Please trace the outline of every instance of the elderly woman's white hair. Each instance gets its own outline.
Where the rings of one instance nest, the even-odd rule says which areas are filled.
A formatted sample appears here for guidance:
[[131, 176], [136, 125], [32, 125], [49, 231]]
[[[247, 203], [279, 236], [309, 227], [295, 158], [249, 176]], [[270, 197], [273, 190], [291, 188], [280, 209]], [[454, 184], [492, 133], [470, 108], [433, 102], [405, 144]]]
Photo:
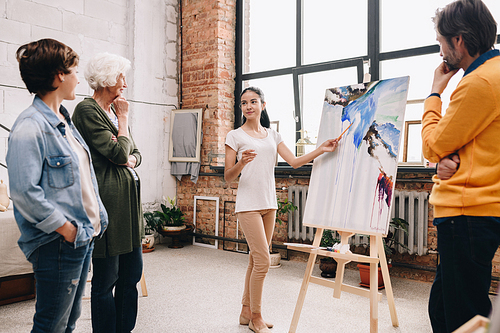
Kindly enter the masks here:
[[100, 53], [93, 57], [87, 64], [84, 75], [90, 87], [95, 91], [107, 87], [111, 87], [115, 85], [120, 74], [125, 75], [131, 67], [131, 64], [129, 60], [121, 56], [104, 52], [105, 53]]

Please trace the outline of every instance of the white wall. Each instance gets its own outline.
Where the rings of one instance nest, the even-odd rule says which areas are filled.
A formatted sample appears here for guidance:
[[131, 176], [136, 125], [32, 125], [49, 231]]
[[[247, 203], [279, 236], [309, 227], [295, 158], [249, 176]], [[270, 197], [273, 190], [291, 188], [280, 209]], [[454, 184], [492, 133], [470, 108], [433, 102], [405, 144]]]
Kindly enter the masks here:
[[[83, 76], [84, 68], [88, 60], [97, 53], [104, 51], [121, 55], [132, 61], [132, 69], [127, 76], [128, 88], [124, 95], [131, 101], [131, 113], [130, 126], [133, 137], [143, 157], [143, 162], [137, 170], [142, 180], [142, 201], [146, 208], [160, 201], [163, 195], [173, 197], [176, 192], [175, 178], [170, 175], [170, 164], [168, 160], [168, 146], [170, 111], [178, 105], [178, 28], [178, 0], [0, 0], [0, 123], [10, 128], [14, 122], [18, 114], [30, 105], [33, 97], [27, 91], [20, 77], [15, 52], [20, 45], [43, 38], [54, 38], [68, 45], [80, 55], [79, 75], [80, 83], [77, 88], [77, 99], [73, 101], [66, 101], [62, 104], [72, 113], [77, 103], [92, 93]], [[0, 162], [5, 163], [8, 133], [0, 128]], [[0, 166], [0, 179], [8, 182], [6, 170]]]

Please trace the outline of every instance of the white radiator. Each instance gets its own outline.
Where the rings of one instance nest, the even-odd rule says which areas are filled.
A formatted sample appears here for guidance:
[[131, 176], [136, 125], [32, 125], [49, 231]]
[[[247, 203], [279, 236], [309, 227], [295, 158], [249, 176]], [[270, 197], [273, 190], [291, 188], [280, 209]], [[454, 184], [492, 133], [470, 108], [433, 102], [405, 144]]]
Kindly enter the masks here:
[[[396, 217], [405, 219], [408, 223], [408, 234], [406, 237], [403, 232], [398, 232], [396, 236], [399, 242], [406, 245], [409, 249], [409, 251], [399, 245], [396, 250], [400, 253], [408, 252], [411, 254], [425, 255], [427, 251], [428, 213], [428, 192], [406, 191], [397, 191], [396, 189], [392, 207], [391, 218]], [[290, 240], [305, 241], [312, 241], [314, 238], [315, 228], [303, 226], [302, 222], [307, 196], [308, 186], [299, 186], [297, 185], [288, 187], [288, 200], [296, 205], [299, 208], [293, 212], [289, 213], [288, 224], [288, 236]], [[357, 234], [351, 238], [351, 243], [356, 244], [369, 243], [368, 237]]]
[[428, 219], [428, 192], [406, 191], [395, 191], [395, 194], [390, 218], [397, 217], [405, 219], [408, 223], [408, 235], [406, 236], [401, 232], [396, 235], [399, 242], [406, 245], [409, 249], [408, 251], [400, 246], [396, 249], [399, 253], [409, 252], [409, 254], [414, 254], [423, 255], [427, 254]]
[[306, 240], [313, 241], [314, 237], [315, 228], [303, 226], [303, 214], [305, 209], [308, 187], [309, 186], [299, 186], [297, 185], [288, 187], [288, 201], [292, 203], [299, 208], [294, 211], [289, 213], [288, 222], [288, 236], [290, 240], [294, 239], [295, 240], [304, 241]]

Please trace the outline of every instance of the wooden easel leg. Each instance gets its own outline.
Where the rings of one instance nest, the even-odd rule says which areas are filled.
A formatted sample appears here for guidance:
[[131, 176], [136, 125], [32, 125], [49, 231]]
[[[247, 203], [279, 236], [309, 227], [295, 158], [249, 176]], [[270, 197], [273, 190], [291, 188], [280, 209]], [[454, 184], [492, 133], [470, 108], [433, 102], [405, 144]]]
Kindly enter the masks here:
[[[339, 299], [341, 295], [342, 289], [343, 277], [344, 279], [345, 266], [350, 260], [337, 259], [337, 269], [335, 281], [335, 286], [333, 296], [334, 297]], [[341, 237], [341, 245], [348, 244], [349, 240], [349, 238], [355, 233], [348, 232], [344, 232], [340, 231], [339, 233]]]
[[381, 236], [378, 242], [381, 270], [384, 282], [391, 318], [392, 323], [395, 328], [399, 326], [395, 305], [392, 287], [386, 258]]
[[147, 297], [148, 295], [146, 284], [144, 273], [144, 271], [143, 270], [140, 282], [141, 286], [142, 295], [143, 297]]
[[[378, 333], [378, 300], [377, 296], [378, 290], [378, 263], [370, 263], [370, 333]], [[370, 236], [370, 257], [377, 257], [377, 249], [378, 237]]]
[[[317, 255], [316, 253], [311, 253], [308, 262], [304, 276], [299, 295], [290, 327], [289, 333], [295, 333], [297, 328], [301, 312], [305, 298], [312, 273]], [[313, 246], [319, 246], [323, 233], [323, 229], [317, 228], [317, 229], [313, 243]]]
[[335, 279], [335, 286], [334, 288], [333, 297], [339, 299], [341, 295], [342, 289], [342, 285], [345, 271], [345, 267], [346, 265], [349, 261], [348, 260], [344, 260], [338, 259], [337, 262], [337, 267]]

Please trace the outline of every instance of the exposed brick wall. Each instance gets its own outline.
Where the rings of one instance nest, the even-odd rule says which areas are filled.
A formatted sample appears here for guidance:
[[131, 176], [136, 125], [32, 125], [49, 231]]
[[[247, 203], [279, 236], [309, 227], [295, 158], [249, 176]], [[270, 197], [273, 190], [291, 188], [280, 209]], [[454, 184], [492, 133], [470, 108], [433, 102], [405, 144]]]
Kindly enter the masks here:
[[209, 163], [223, 163], [224, 145], [225, 136], [233, 127], [235, 61], [235, 0], [183, 0], [182, 5], [182, 108], [186, 109], [195, 108], [203, 108], [203, 116], [202, 172], [210, 172]]
[[[235, 34], [235, 0], [182, 0], [182, 86], [182, 109], [203, 108], [203, 139], [201, 153], [201, 173], [211, 173], [210, 165], [220, 165], [224, 163], [225, 138], [227, 133], [233, 129], [234, 120]], [[192, 183], [188, 177], [183, 177], [177, 187], [177, 199], [181, 209], [185, 214], [186, 222], [193, 222], [194, 195], [220, 197], [219, 218], [219, 236], [223, 234], [223, 209], [225, 201], [235, 201], [237, 183], [227, 184], [221, 176], [205, 176], [201, 175], [196, 184]], [[203, 205], [199, 205], [196, 216], [204, 216]]]

